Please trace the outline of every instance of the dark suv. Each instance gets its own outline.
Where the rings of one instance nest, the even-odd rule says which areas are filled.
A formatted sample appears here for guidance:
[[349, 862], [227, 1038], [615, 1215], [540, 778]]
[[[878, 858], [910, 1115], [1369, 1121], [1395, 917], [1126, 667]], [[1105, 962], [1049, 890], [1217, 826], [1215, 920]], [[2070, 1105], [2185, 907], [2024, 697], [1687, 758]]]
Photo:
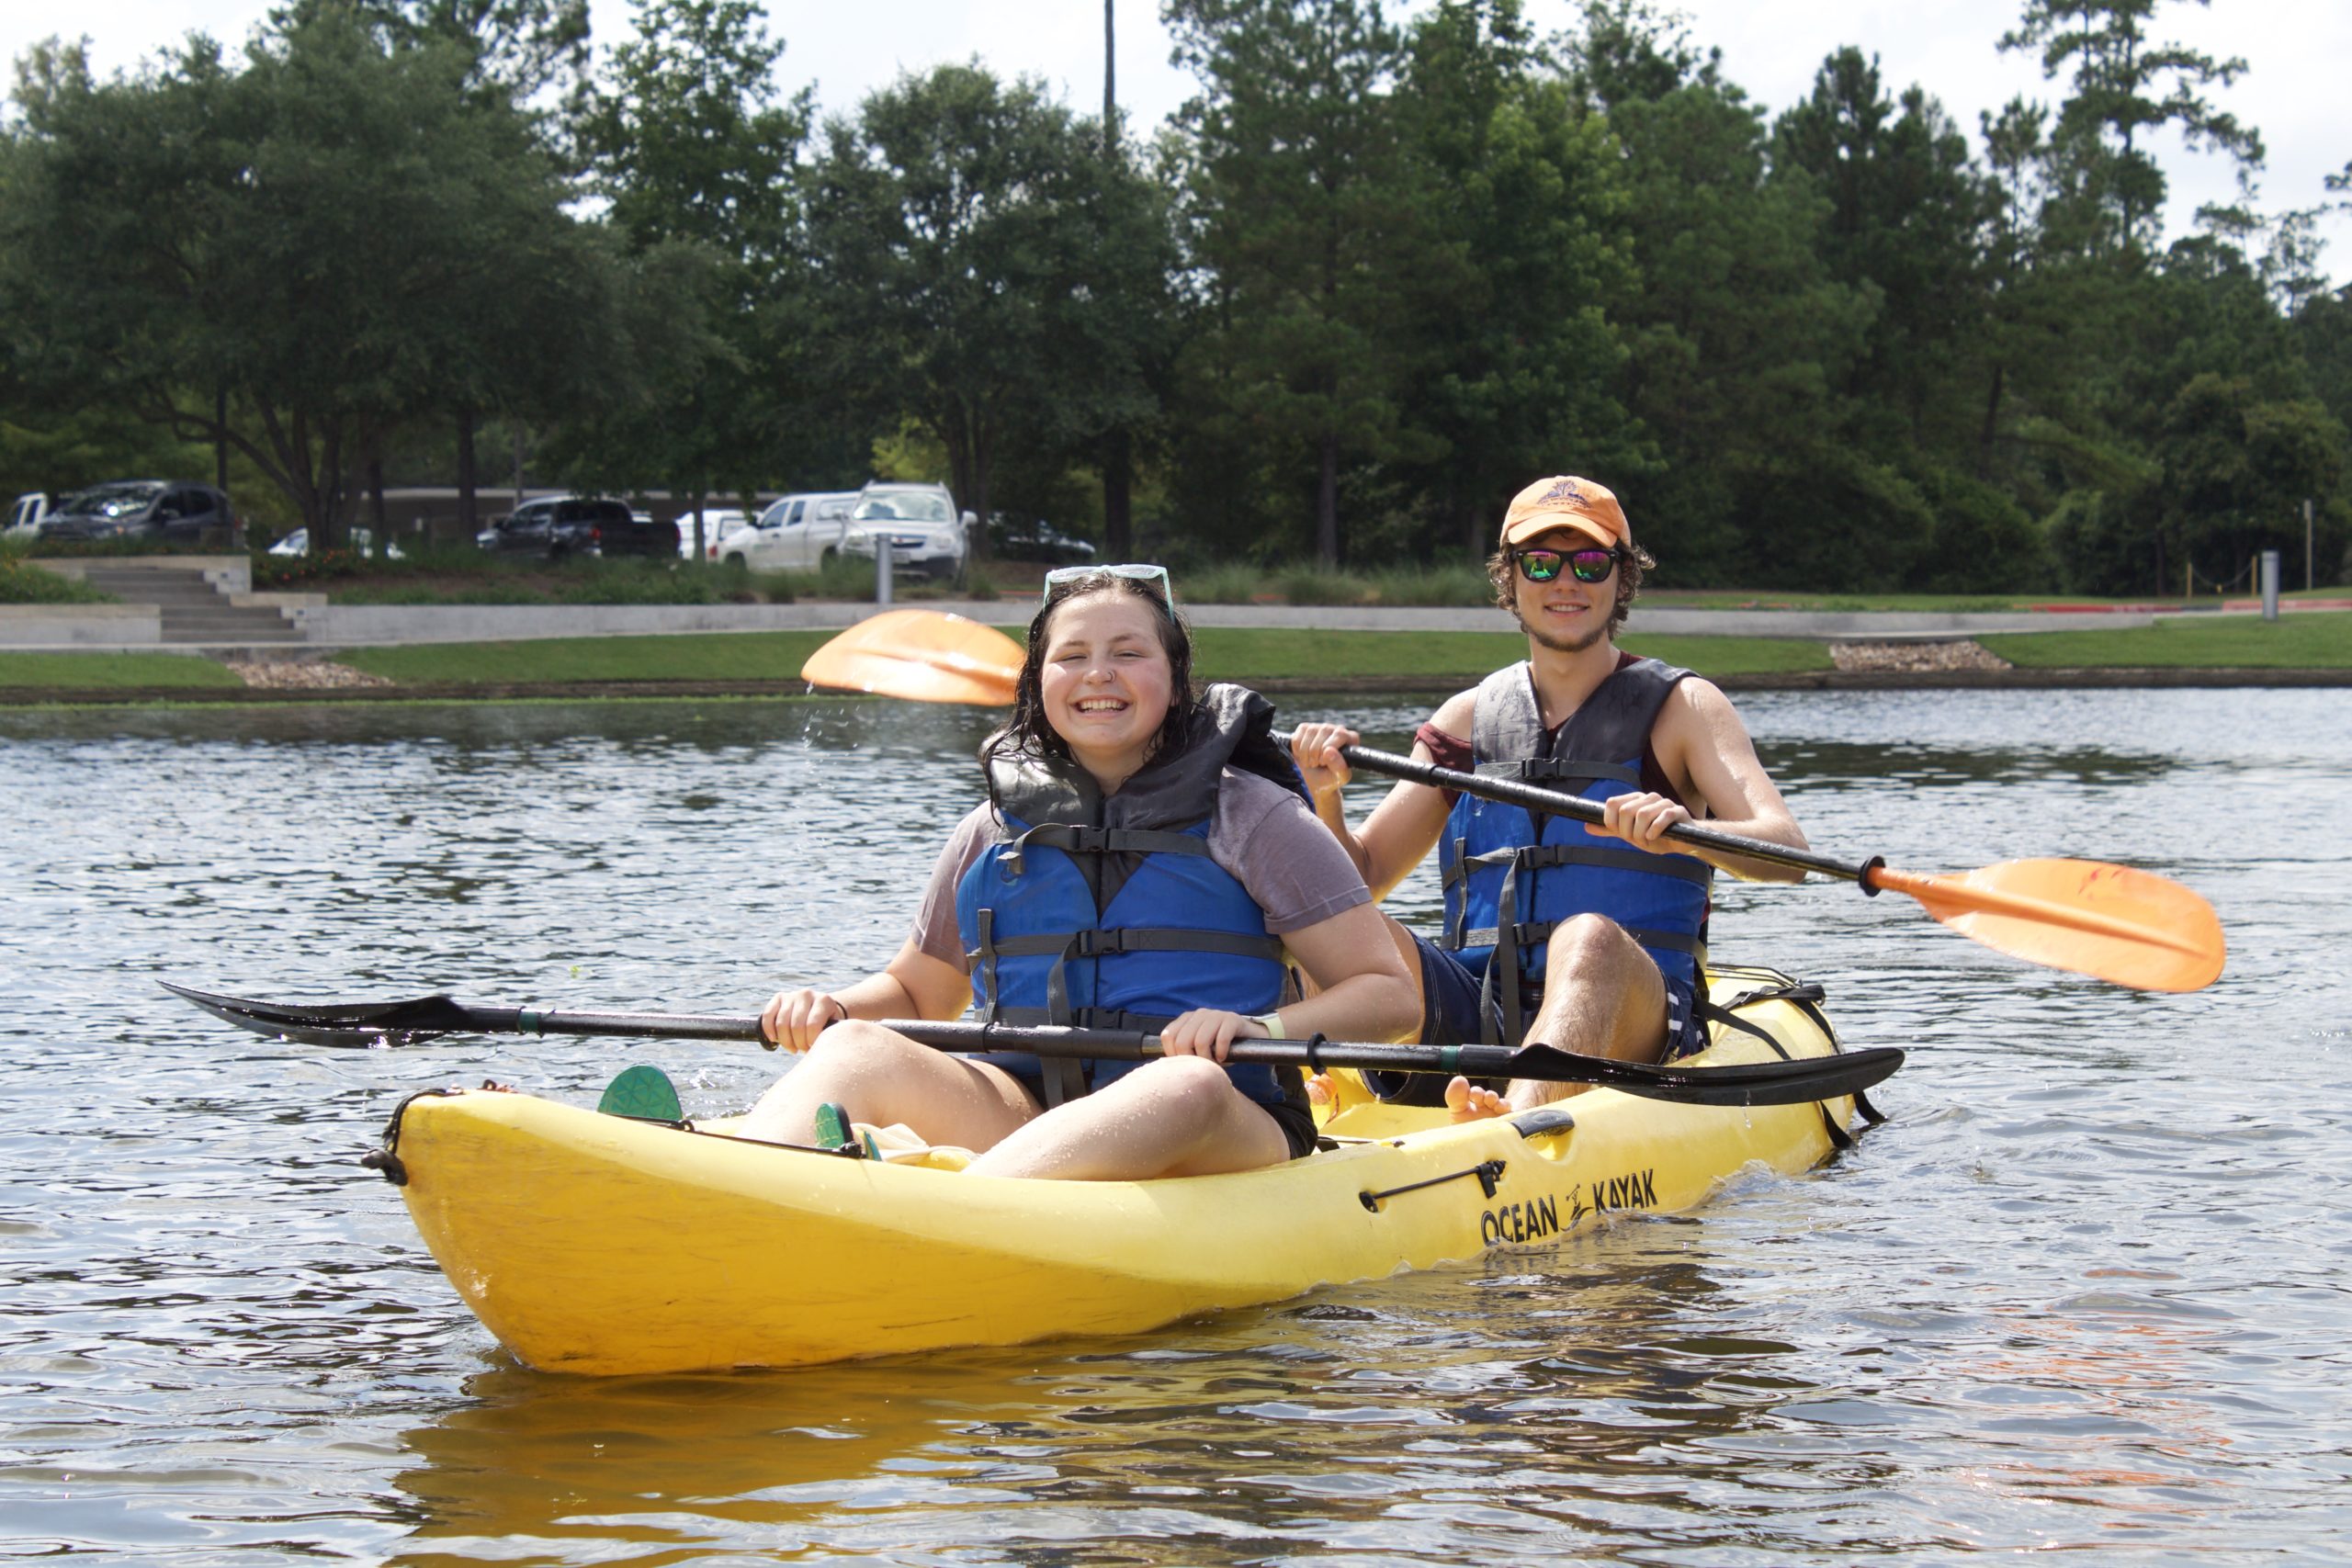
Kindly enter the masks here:
[[149, 479], [116, 481], [96, 485], [68, 497], [40, 522], [39, 538], [45, 542], [146, 539], [167, 544], [229, 546], [236, 536], [237, 522], [227, 495], [209, 485]]
[[496, 553], [532, 555], [552, 559], [579, 555], [676, 557], [679, 535], [675, 525], [639, 518], [619, 500], [560, 496], [530, 500], [476, 536], [479, 547]]

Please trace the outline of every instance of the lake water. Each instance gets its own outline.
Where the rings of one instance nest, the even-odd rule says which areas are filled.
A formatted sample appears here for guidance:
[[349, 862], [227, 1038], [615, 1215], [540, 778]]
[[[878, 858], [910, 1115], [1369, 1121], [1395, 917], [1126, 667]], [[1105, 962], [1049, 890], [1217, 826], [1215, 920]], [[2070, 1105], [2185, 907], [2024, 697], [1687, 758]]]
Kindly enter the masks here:
[[[1894, 1120], [1807, 1178], [1751, 1177], [1703, 1211], [1117, 1340], [1059, 1342], [776, 1374], [607, 1381], [545, 1376], [514, 1365], [439, 1278], [392, 1190], [355, 1163], [405, 1091], [489, 1077], [586, 1102], [625, 1061], [660, 1061], [698, 1114], [745, 1105], [780, 1064], [747, 1046], [483, 1038], [367, 1054], [283, 1044], [229, 1030], [155, 988], [164, 977], [277, 999], [451, 992], [471, 1001], [745, 1012], [780, 983], [843, 981], [891, 953], [938, 842], [974, 797], [983, 714], [872, 703], [368, 707], [0, 715], [0, 1556], [176, 1564], [308, 1561], [663, 1564], [797, 1557], [937, 1564], [1610, 1562], [1668, 1564], [1928, 1563], [2052, 1550], [2110, 1563], [2346, 1562], [2352, 1528], [2352, 701], [2334, 691], [1764, 694], [1742, 707], [1817, 847], [1927, 871], [2060, 852], [2140, 864], [2188, 882], [2218, 906], [2233, 947], [2223, 980], [2195, 997], [2143, 996], [2006, 960], [1932, 923], [1909, 900], [1822, 885], [1723, 890], [1715, 950], [1821, 980], [1849, 1044], [1911, 1046], [1910, 1065], [1875, 1094]], [[1399, 749], [1418, 710], [1354, 701], [1334, 711]], [[1427, 874], [1399, 890], [1399, 913], [1434, 909]]]

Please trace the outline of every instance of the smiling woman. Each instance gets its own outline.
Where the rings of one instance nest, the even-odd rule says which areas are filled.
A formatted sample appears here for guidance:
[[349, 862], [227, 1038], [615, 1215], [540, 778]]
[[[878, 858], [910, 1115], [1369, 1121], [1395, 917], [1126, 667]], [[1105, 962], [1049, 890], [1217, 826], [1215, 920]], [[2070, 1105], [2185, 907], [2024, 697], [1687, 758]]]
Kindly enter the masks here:
[[[809, 1058], [768, 1092], [744, 1125], [748, 1134], [781, 1142], [829, 1141], [853, 1124], [905, 1122], [928, 1140], [979, 1151], [970, 1168], [982, 1174], [1100, 1179], [1203, 1174], [1267, 1166], [1312, 1151], [1313, 1125], [1295, 1071], [1227, 1063], [1234, 1041], [1272, 1036], [1394, 1039], [1413, 1025], [1419, 997], [1355, 868], [1310, 813], [1297, 771], [1270, 735], [1271, 705], [1238, 686], [1192, 693], [1190, 636], [1173, 611], [1164, 572], [1104, 568], [1056, 581], [1030, 629], [1012, 718], [981, 750], [990, 799], [964, 818], [937, 861], [910, 938], [884, 971], [830, 994], [808, 987], [777, 994], [762, 1014], [767, 1037]], [[1148, 1030], [1166, 1053], [1154, 1062], [1045, 1062], [1023, 1052], [945, 1056], [872, 1021], [956, 1018], [969, 1003], [989, 1021]], [[1289, 1000], [1287, 960], [1295, 960], [1317, 987], [1314, 997]]]

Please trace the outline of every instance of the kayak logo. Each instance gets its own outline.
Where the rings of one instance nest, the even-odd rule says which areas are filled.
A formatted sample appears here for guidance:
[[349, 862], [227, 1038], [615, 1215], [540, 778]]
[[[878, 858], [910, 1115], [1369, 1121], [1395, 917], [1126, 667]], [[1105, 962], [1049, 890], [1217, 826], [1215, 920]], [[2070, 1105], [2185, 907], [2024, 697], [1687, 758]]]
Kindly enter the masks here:
[[1594, 1186], [1591, 1207], [1596, 1213], [1619, 1209], [1654, 1210], [1658, 1206], [1654, 1183], [1654, 1168], [1645, 1168]]
[[[1557, 1233], [1561, 1229], [1555, 1201], [1549, 1197], [1485, 1211], [1482, 1215], [1482, 1241], [1487, 1246], [1534, 1241]], [[1574, 1224], [1576, 1216], [1571, 1214], [1570, 1224]]]
[[1657, 1210], [1654, 1167], [1593, 1184], [1589, 1202], [1581, 1182], [1568, 1194], [1569, 1212], [1564, 1227], [1554, 1198], [1548, 1197], [1484, 1211], [1481, 1223], [1482, 1241], [1486, 1246], [1537, 1241], [1574, 1227], [1588, 1216], [1621, 1210]]

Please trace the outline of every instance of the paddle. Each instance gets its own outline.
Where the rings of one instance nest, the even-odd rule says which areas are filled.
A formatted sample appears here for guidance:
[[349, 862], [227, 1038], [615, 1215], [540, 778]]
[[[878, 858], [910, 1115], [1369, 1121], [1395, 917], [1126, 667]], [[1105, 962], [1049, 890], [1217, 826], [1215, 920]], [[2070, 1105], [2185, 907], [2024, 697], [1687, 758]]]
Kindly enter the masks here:
[[[2011, 956], [2142, 989], [2190, 992], [2211, 984], [2222, 971], [2226, 950], [2219, 920], [2209, 903], [2183, 886], [2150, 873], [2107, 863], [2052, 858], [2012, 861], [1950, 876], [1888, 869], [1877, 856], [1859, 864], [1688, 822], [1668, 829], [1666, 837], [1721, 852], [1857, 883], [1870, 896], [1887, 889], [1913, 897], [1937, 920]], [[1604, 812], [1597, 802], [1511, 780], [1473, 774], [1357, 746], [1347, 746], [1340, 753], [1352, 767], [1539, 812], [1600, 823]]]
[[[1577, 1083], [1613, 1088], [1645, 1098], [1719, 1107], [1805, 1103], [1852, 1095], [1882, 1080], [1903, 1064], [1903, 1051], [1885, 1048], [1783, 1061], [1699, 1067], [1659, 1066], [1577, 1055], [1544, 1046], [1430, 1046], [1251, 1039], [1232, 1044], [1231, 1063], [1431, 1072]], [[165, 982], [165, 988], [232, 1024], [261, 1033], [329, 1046], [361, 1048], [410, 1044], [449, 1033], [518, 1033], [764, 1041], [755, 1016], [542, 1011], [504, 1007], [473, 1007], [441, 995], [387, 1001], [294, 1005], [276, 1004], [211, 993]], [[892, 1020], [883, 1025], [928, 1046], [953, 1051], [1023, 1050], [1044, 1056], [1147, 1061], [1161, 1055], [1158, 1037], [1136, 1032]]]
[[[2170, 879], [2118, 864], [2074, 859], [2027, 859], [1946, 876], [1889, 869], [1878, 856], [1856, 864], [1686, 822], [1667, 830], [1676, 840], [1856, 883], [1870, 896], [1889, 889], [1913, 897], [1938, 921], [2007, 955], [2142, 989], [2179, 992], [2199, 990], [2219, 977], [2226, 957], [2219, 919], [2204, 898]], [[854, 689], [922, 701], [1010, 703], [1023, 652], [1011, 638], [961, 621], [988, 637], [956, 634], [962, 663], [952, 675], [925, 662], [922, 639], [948, 634], [911, 630], [918, 620], [955, 620], [933, 612], [907, 611], [861, 623], [813, 656], [802, 674], [818, 684], [847, 684], [814, 674], [835, 646], [854, 638], [858, 670], [875, 679]], [[1603, 814], [1597, 803], [1520, 782], [1472, 774], [1351, 745], [1340, 752], [1351, 767], [1541, 812], [1599, 823]], [[887, 660], [878, 651], [902, 637], [911, 637], [906, 656]], [[978, 666], [992, 658], [993, 672], [984, 676]]]
[[944, 612], [899, 609], [862, 620], [819, 648], [803, 665], [800, 677], [813, 685], [935, 702], [1001, 705], [1012, 703], [1023, 648], [997, 629]]

